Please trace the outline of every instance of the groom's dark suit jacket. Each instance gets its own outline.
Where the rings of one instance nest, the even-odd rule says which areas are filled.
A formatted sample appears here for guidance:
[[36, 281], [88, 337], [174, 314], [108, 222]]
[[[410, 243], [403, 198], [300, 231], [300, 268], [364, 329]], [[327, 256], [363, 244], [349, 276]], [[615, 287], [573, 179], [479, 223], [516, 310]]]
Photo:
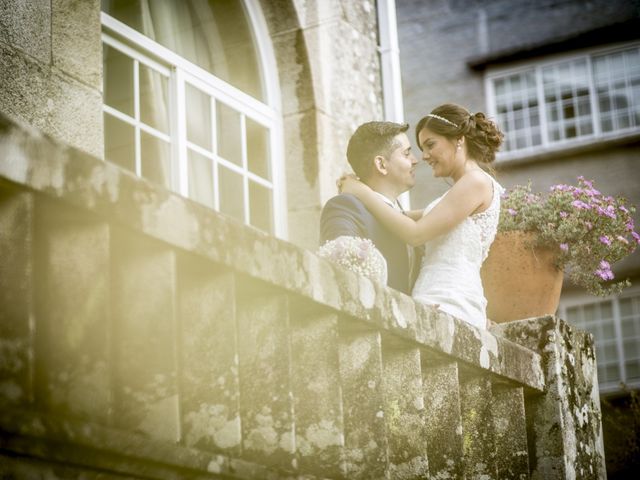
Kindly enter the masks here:
[[411, 294], [412, 282], [410, 275], [410, 263], [407, 244], [384, 227], [366, 208], [356, 197], [350, 194], [340, 194], [330, 199], [325, 205], [322, 211], [320, 229], [320, 244], [344, 235], [368, 238], [372, 241], [385, 258], [387, 262], [388, 278], [388, 286], [408, 294]]

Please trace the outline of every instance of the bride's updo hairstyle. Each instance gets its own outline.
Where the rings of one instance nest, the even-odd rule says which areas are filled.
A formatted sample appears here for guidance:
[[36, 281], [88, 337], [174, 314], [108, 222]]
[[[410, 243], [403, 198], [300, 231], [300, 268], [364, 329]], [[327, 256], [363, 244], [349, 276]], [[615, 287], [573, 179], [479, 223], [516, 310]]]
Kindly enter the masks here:
[[417, 142], [419, 146], [419, 134], [422, 129], [426, 128], [435, 133], [446, 137], [451, 140], [455, 140], [463, 136], [465, 137], [469, 157], [481, 163], [489, 164], [495, 160], [495, 155], [503, 141], [504, 136], [495, 123], [487, 118], [483, 112], [472, 114], [464, 108], [455, 104], [444, 104], [433, 109], [431, 113], [422, 118], [418, 123], [415, 130]]

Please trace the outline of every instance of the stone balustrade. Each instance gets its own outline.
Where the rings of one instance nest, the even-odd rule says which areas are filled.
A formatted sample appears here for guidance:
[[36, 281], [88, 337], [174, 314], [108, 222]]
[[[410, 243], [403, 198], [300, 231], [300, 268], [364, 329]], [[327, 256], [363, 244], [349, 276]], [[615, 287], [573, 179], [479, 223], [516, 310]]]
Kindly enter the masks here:
[[406, 479], [605, 478], [593, 340], [555, 317], [521, 320], [484, 332], [401, 294], [335, 266], [309, 252], [234, 221], [102, 161], [56, 143], [32, 130], [0, 117], [0, 475], [4, 478], [69, 478]]

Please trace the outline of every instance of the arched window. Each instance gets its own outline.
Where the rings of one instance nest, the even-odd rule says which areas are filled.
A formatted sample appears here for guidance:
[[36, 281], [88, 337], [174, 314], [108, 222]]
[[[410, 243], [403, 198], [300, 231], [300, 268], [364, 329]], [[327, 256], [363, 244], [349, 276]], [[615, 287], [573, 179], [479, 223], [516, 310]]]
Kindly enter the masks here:
[[105, 159], [208, 206], [267, 232], [286, 236], [284, 199], [281, 176], [281, 121], [275, 64], [260, 9], [255, 0], [102, 0], [104, 84]]

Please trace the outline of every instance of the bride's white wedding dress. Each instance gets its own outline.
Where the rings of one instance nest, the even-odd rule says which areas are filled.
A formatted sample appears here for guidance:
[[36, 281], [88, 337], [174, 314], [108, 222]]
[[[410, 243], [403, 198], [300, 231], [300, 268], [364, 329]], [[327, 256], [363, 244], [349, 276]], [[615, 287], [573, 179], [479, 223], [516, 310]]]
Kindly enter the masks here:
[[[496, 234], [500, 211], [500, 198], [504, 189], [488, 174], [493, 184], [493, 196], [491, 204], [485, 211], [471, 215], [449, 232], [425, 243], [425, 251], [422, 260], [419, 274], [413, 289], [412, 296], [418, 302], [429, 304], [438, 304], [440, 309], [477, 327], [486, 328], [486, 302], [480, 276], [480, 268], [488, 253]], [[427, 214], [447, 193], [427, 205], [424, 213]]]

